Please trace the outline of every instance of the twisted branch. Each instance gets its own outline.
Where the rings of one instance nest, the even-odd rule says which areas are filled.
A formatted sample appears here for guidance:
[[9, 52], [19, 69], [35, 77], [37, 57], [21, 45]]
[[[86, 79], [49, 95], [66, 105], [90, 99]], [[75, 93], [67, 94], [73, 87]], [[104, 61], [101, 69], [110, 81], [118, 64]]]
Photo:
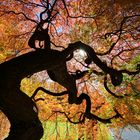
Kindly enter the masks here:
[[[78, 97], [77, 98], [77, 99], [75, 103], [78, 105], [82, 103], [84, 99], [85, 101], [86, 99], [86, 109], [84, 115], [83, 114], [81, 114], [80, 119], [78, 122], [75, 122], [71, 121], [71, 120], [67, 115], [66, 113], [58, 111], [61, 113], [64, 113], [66, 117], [70, 122], [75, 124], [84, 122], [85, 118], [85, 117], [89, 119], [96, 120], [97, 120], [103, 123], [111, 123], [111, 119], [119, 117], [121, 117], [121, 115], [116, 111], [115, 110], [116, 114], [116, 115], [112, 117], [105, 119], [99, 117], [95, 115], [90, 112], [91, 110], [91, 102], [90, 98], [87, 94], [83, 93]], [[35, 91], [34, 93], [31, 97], [33, 100], [35, 96], [39, 90], [40, 90], [46, 93], [47, 94], [54, 96], [61, 96], [69, 93], [66, 92], [68, 91], [64, 91], [62, 92], [57, 94], [49, 91], [50, 90], [47, 90], [42, 87], [38, 87]], [[82, 115], [83, 115], [83, 119], [82, 116]]]

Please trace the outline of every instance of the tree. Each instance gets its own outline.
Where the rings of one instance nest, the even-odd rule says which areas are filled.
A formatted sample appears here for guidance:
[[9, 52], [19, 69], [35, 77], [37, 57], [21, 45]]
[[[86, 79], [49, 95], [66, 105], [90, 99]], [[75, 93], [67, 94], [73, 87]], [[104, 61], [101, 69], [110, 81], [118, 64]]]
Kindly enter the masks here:
[[[86, 101], [84, 104], [85, 109], [77, 113], [79, 117], [77, 122], [73, 121], [69, 115], [64, 111], [56, 110], [53, 112], [62, 114], [72, 123], [83, 123], [87, 119], [104, 123], [110, 123], [117, 119], [125, 119], [124, 124], [128, 124], [129, 116], [124, 116], [132, 110], [126, 109], [126, 113], [123, 109], [131, 106], [129, 102], [133, 100], [139, 102], [139, 88], [135, 85], [138, 81], [140, 68], [139, 67], [139, 45], [138, 41], [139, 37], [139, 20], [140, 16], [138, 7], [137, 6], [137, 1], [128, 3], [124, 7], [120, 1], [112, 2], [102, 2], [98, 3], [98, 0], [94, 2], [90, 1], [73, 1], [57, 0], [53, 1], [49, 0], [31, 1], [16, 0], [13, 2], [7, 0], [1, 3], [1, 18], [5, 18], [10, 17], [9, 21], [20, 23], [19, 28], [22, 27], [20, 32], [17, 28], [15, 28], [19, 34], [12, 37], [15, 39], [26, 35], [26, 39], [30, 32], [26, 30], [34, 31], [28, 39], [28, 48], [27, 44], [17, 49], [21, 54], [21, 55], [5, 62], [0, 65], [1, 78], [0, 81], [1, 89], [0, 100], [0, 108], [10, 121], [11, 127], [9, 135], [6, 139], [28, 139], [38, 140], [43, 136], [43, 131], [41, 123], [38, 117], [38, 108], [36, 104], [40, 101], [45, 101], [45, 98], [37, 98], [40, 90], [47, 94], [54, 96], [61, 100], [59, 96], [68, 95], [68, 104], [74, 104], [79, 105]], [[53, 81], [58, 83], [66, 89], [59, 93], [55, 93], [43, 87], [38, 87], [30, 97], [25, 94], [20, 88], [20, 85], [23, 78], [30, 77], [35, 73], [43, 70], [47, 70], [49, 76]], [[99, 113], [103, 112], [102, 105], [105, 101], [93, 109], [92, 106], [93, 81], [102, 83], [105, 90], [117, 99], [113, 104], [112, 110], [109, 117], [104, 112], [102, 116], [95, 115], [94, 112], [100, 110]], [[75, 55], [75, 50], [84, 50], [85, 54], [83, 60]], [[29, 46], [35, 50], [22, 54], [21, 50], [26, 48], [30, 50]], [[69, 70], [65, 64], [68, 63], [70, 68], [73, 61], [77, 65]], [[139, 123], [138, 113], [133, 123]], [[79, 80], [81, 84], [76, 86], [76, 81]], [[25, 21], [27, 23], [24, 29], [23, 25]], [[104, 91], [106, 97], [111, 97]], [[117, 106], [116, 102], [121, 102], [121, 104]], [[77, 89], [82, 88], [82, 93]], [[81, 87], [83, 83], [84, 88]]]

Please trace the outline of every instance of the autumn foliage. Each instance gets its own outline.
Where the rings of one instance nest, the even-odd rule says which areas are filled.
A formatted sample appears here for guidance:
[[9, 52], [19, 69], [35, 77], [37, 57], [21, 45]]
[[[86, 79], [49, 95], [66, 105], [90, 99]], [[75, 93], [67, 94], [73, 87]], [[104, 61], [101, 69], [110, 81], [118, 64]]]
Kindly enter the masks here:
[[[39, 111], [38, 115], [43, 125], [44, 133], [42, 140], [50, 139], [65, 139], [69, 140], [78, 139], [78, 140], [83, 139], [108, 140], [111, 136], [110, 130], [118, 128], [122, 128], [129, 124], [133, 126], [140, 124], [140, 73], [139, 75], [140, 66], [140, 12], [138, 0], [130, 0], [129, 2], [126, 0], [105, 1], [95, 0], [51, 0], [3, 0], [0, 4], [0, 60], [1, 64], [21, 55], [34, 51], [34, 49], [28, 46], [28, 42], [40, 21], [40, 14], [45, 10], [49, 2], [49, 8], [52, 8], [51, 15], [53, 15], [50, 21], [46, 23], [51, 43], [51, 48], [57, 50], [62, 51], [68, 48], [69, 44], [80, 41], [92, 47], [99, 59], [110, 68], [122, 73], [123, 77], [121, 84], [114, 86], [111, 78], [111, 74], [109, 74], [98, 66], [93, 60], [85, 63], [89, 55], [84, 51], [79, 49], [74, 51], [72, 59], [66, 62], [68, 71], [68, 73], [72, 75], [79, 71], [86, 71], [86, 74], [76, 81], [78, 96], [82, 93], [86, 93], [90, 97], [91, 103], [91, 113], [92, 113], [101, 118], [109, 118], [116, 115], [116, 111], [120, 116], [112, 119], [111, 118], [111, 123], [104, 124], [96, 119], [84, 118], [86, 103], [85, 99], [80, 105], [73, 104], [69, 104], [67, 95], [57, 97], [51, 96], [41, 91], [38, 92], [34, 100], [35, 101]], [[49, 76], [46, 70], [25, 77], [21, 82], [20, 89], [30, 97], [38, 87], [42, 87], [52, 92], [59, 93], [66, 90], [63, 86], [52, 80]], [[4, 139], [8, 135], [10, 124], [1, 110], [0, 115], [0, 139]], [[111, 92], [119, 97], [122, 96], [122, 98], [118, 98], [111, 95]], [[42, 18], [46, 19], [48, 15], [45, 13]], [[107, 85], [109, 91], [106, 89], [105, 84]], [[107, 82], [105, 83], [105, 78], [107, 78]]]

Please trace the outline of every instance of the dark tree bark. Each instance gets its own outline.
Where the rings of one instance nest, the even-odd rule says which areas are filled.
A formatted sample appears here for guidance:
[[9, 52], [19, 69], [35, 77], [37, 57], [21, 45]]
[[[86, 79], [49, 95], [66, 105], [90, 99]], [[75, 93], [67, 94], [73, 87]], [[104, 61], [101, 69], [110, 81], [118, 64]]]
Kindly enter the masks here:
[[[110, 119], [120, 116], [116, 110], [116, 115], [110, 118], [104, 119], [98, 117], [94, 115], [90, 112], [91, 108], [91, 102], [89, 96], [83, 92], [78, 98], [77, 96], [76, 79], [73, 77], [79, 77], [79, 75], [72, 76], [68, 73], [66, 65], [67, 58], [72, 54], [75, 49], [81, 49], [85, 50], [93, 62], [101, 69], [106, 73], [110, 75], [113, 81], [114, 85], [118, 85], [123, 81], [120, 78], [120, 74], [122, 77], [122, 73], [127, 71], [120, 71], [107, 67], [106, 63], [102, 62], [97, 56], [93, 49], [89, 46], [81, 42], [76, 42], [72, 44], [69, 44], [68, 48], [61, 52], [54, 50], [39, 49], [33, 52], [28, 53], [15, 58], [9, 61], [0, 64], [0, 108], [3, 112], [8, 118], [11, 124], [11, 129], [8, 137], [6, 140], [38, 140], [42, 137], [43, 133], [43, 129], [41, 123], [39, 119], [36, 105], [34, 101], [24, 93], [20, 89], [20, 83], [23, 78], [27, 76], [40, 71], [45, 70], [51, 71], [53, 74], [54, 80], [63, 86], [67, 89], [68, 99], [69, 103], [81, 104], [83, 100], [86, 100], [86, 104], [87, 104], [84, 117], [91, 119], [95, 119], [102, 122], [106, 123], [110, 122]], [[65, 92], [60, 94], [55, 96], [60, 96], [66, 94]], [[56, 95], [50, 93], [50, 95]]]
[[[9, 140], [38, 140], [42, 137], [43, 133], [43, 131], [41, 123], [39, 120], [36, 106], [32, 99], [20, 90], [20, 83], [23, 78], [29, 75], [42, 70], [47, 69], [53, 68], [57, 64], [60, 56], [58, 52], [53, 53], [53, 51], [49, 52], [46, 53], [45, 50], [40, 50], [38, 51], [32, 52], [18, 57], [4, 63], [0, 65], [0, 92], [1, 90], [0, 97], [0, 108], [3, 112], [8, 118], [11, 124], [11, 130], [8, 138], [6, 139]], [[54, 60], [53, 62], [54, 58], [58, 58], [55, 61]]]
[[65, 58], [65, 56], [61, 55], [61, 52], [53, 50], [49, 51], [43, 50], [39, 49], [41, 50], [34, 51], [15, 58], [9, 61], [0, 64], [0, 92], [1, 90], [0, 97], [0, 108], [3, 112], [8, 118], [11, 124], [11, 127], [10, 132], [8, 138], [5, 139], [8, 140], [38, 140], [42, 137], [43, 133], [43, 129], [40, 120], [39, 121], [36, 105], [33, 101], [33, 100], [20, 90], [20, 83], [23, 78], [34, 73], [44, 70], [48, 70], [57, 69], [59, 64], [60, 67], [63, 66], [67, 74]]

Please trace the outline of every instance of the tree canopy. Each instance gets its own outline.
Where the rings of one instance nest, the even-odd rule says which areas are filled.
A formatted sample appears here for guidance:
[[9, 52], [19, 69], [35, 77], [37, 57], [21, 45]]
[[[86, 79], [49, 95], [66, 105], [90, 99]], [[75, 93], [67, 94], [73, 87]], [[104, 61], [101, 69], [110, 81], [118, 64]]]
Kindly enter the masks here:
[[[0, 27], [1, 33], [0, 38], [0, 87], [1, 91], [0, 100], [0, 111], [1, 131], [0, 138], [8, 137], [8, 131], [10, 131], [8, 140], [15, 138], [27, 139], [39, 140], [42, 136], [42, 139], [82, 139], [111, 139], [111, 133], [114, 129], [118, 137], [120, 128], [130, 125], [140, 132], [138, 125], [140, 122], [140, 73], [140, 12], [138, 0], [109, 0], [105, 1], [101, 0], [13, 0], [5, 0], [0, 3]], [[13, 135], [15, 130], [17, 135]], [[44, 136], [43, 134], [42, 125], [44, 130]], [[8, 129], [11, 125], [11, 131]], [[20, 127], [21, 131], [17, 131]], [[9, 124], [7, 118], [10, 122]]]

